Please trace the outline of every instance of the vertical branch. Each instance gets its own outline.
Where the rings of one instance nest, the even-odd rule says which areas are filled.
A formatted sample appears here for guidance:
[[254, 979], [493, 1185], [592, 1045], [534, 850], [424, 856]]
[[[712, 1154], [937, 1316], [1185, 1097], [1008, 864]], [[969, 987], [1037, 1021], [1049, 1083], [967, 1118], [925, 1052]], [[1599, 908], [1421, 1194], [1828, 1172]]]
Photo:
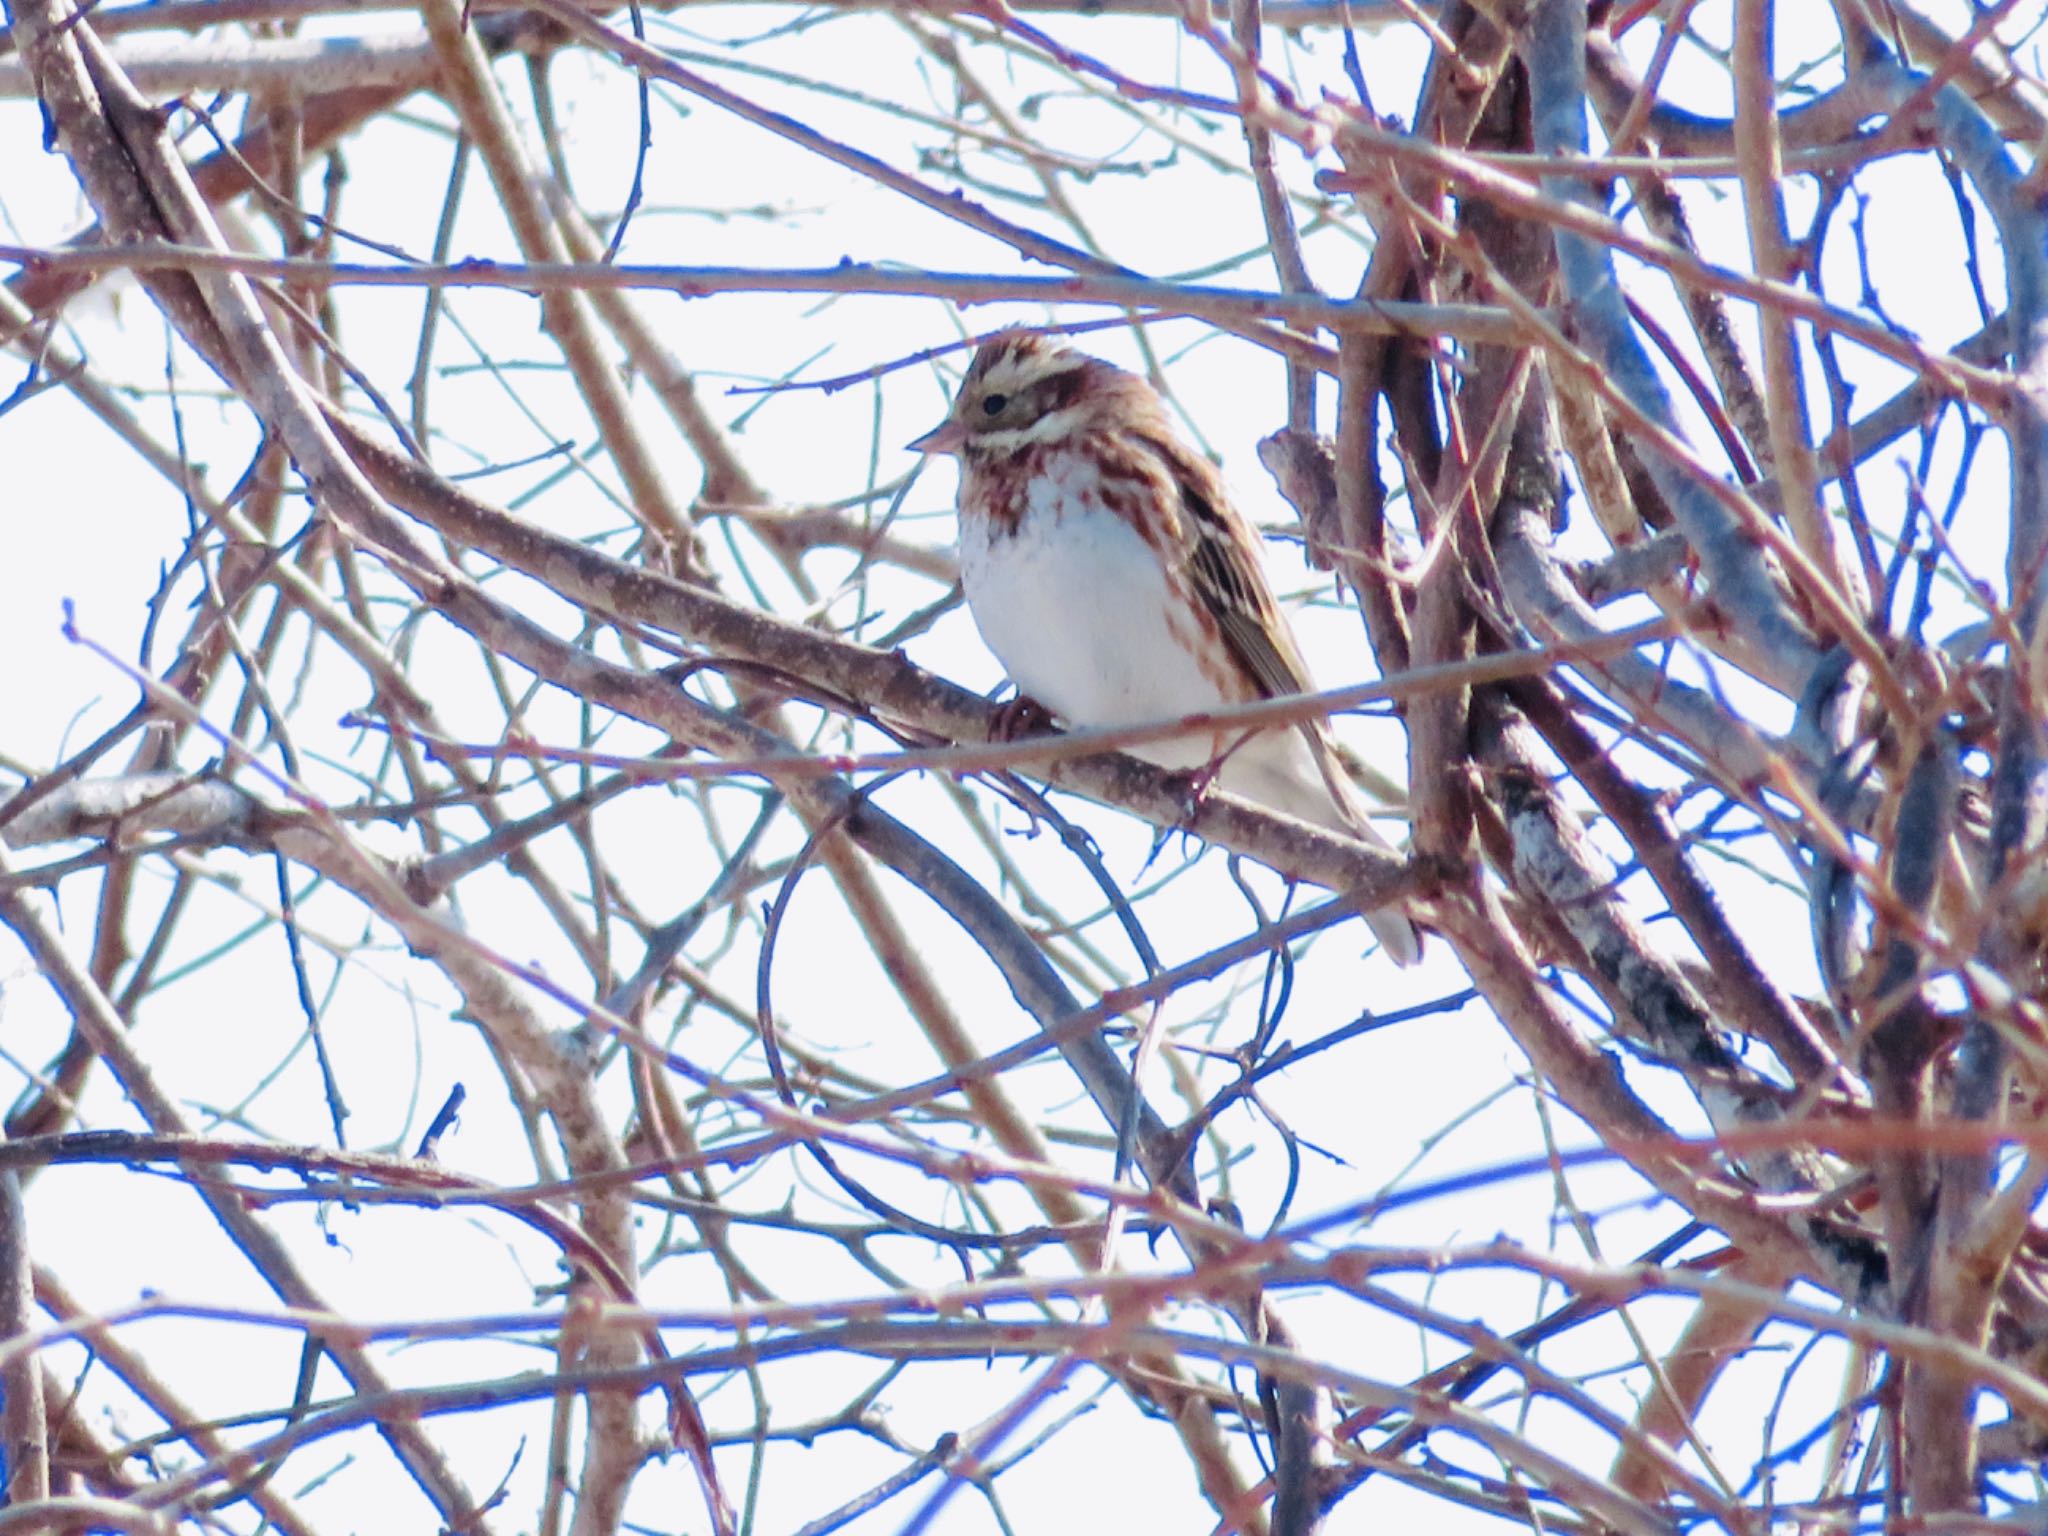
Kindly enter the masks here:
[[[564, 262], [569, 252], [538, 191], [540, 183], [519, 142], [515, 126], [492, 77], [481, 43], [466, 23], [466, 12], [453, 4], [426, 4], [424, 15], [442, 62], [443, 86], [485, 164], [525, 257], [531, 261]], [[581, 294], [556, 288], [541, 297], [546, 328], [559, 345], [606, 446], [625, 481], [632, 509], [667, 546], [666, 559], [679, 574], [695, 574], [700, 568], [687, 511], [673, 500], [666, 480], [634, 424], [627, 396], [609, 359], [604, 356], [588, 304]]]
[[[1761, 650], [1775, 654], [1794, 679], [1812, 674], [1821, 654], [1772, 580], [1761, 550], [1726, 507], [1653, 442], [1647, 446], [1647, 467], [1707, 573], [1714, 599]], [[1621, 391], [1658, 425], [1676, 433], [1676, 420], [1667, 391], [1630, 320], [1610, 251], [1588, 238], [1561, 228], [1554, 235], [1566, 299], [1582, 342]], [[1586, 13], [1581, 0], [1539, 0], [1521, 40], [1529, 71], [1536, 152], [1550, 156], [1583, 156], [1587, 145], [1585, 90]], [[1584, 181], [1556, 173], [1543, 176], [1542, 189], [1553, 199], [1596, 206]]]
[[[1414, 663], [1458, 661], [1475, 653], [1480, 641], [1476, 593], [1489, 588], [1488, 524], [1501, 504], [1557, 508], [1555, 437], [1547, 376], [1530, 348], [1478, 347], [1457, 389], [1446, 388], [1450, 448], [1428, 497], [1438, 510], [1419, 587], [1414, 624]], [[1435, 854], [1462, 858], [1470, 838], [1474, 764], [1470, 692], [1445, 688], [1410, 703], [1416, 845]], [[1551, 270], [1550, 247], [1541, 230], [1476, 200], [1463, 208], [1458, 282], [1475, 287], [1486, 281], [1470, 268], [1480, 263], [1524, 295], [1541, 294]], [[1521, 152], [1529, 143], [1528, 99], [1523, 69], [1510, 63], [1470, 123], [1470, 142], [1477, 148]]]
[[[1282, 288], [1291, 294], [1314, 292], [1286, 190], [1275, 163], [1274, 136], [1257, 113], [1263, 90], [1258, 74], [1263, 35], [1259, 0], [1230, 0], [1231, 26], [1236, 47], [1232, 62], [1237, 79], [1241, 125], [1275, 268]], [[1313, 433], [1318, 372], [1296, 358], [1287, 363], [1289, 386], [1288, 428], [1297, 433]]]
[[[1753, 263], [1759, 277], [1789, 283], [1797, 279], [1797, 262], [1788, 242], [1781, 191], [1783, 164], [1778, 128], [1773, 40], [1776, 0], [1737, 0], [1732, 67], [1736, 94], [1734, 132]], [[1811, 562], [1830, 580], [1842, 586], [1848, 573], [1838, 560], [1836, 542], [1819, 502], [1811, 448], [1811, 430], [1796, 334], [1788, 318], [1763, 304], [1758, 311], [1768, 425], [1782, 513]]]
[[[51, 1486], [42, 1362], [36, 1350], [15, 1346], [0, 1371], [0, 1495], [8, 1505], [32, 1503], [49, 1497]], [[0, 1173], [0, 1342], [24, 1341], [34, 1328], [34, 1288], [28, 1228], [18, 1172], [10, 1169]]]
[[[1376, 430], [1386, 347], [1381, 339], [1348, 333], [1339, 340], [1338, 419], [1334, 472], [1336, 499], [1337, 549], [1333, 556], [1359, 600], [1369, 638], [1382, 674], [1407, 670], [1411, 659], [1411, 642], [1401, 579], [1393, 564], [1386, 532], [1386, 488], [1379, 469]], [[1394, 244], [1386, 241], [1375, 251], [1375, 263], [1387, 258]]]
[[[1940, 138], [1980, 194], [1997, 227], [2007, 268], [2008, 308], [2015, 383], [2006, 426], [2013, 466], [2006, 573], [2009, 655], [1998, 698], [1996, 759], [1991, 774], [1990, 870], [1995, 880], [2008, 874], [2026, 854], [2040, 850], [2048, 824], [2048, 778], [2043, 759], [2044, 709], [2042, 627], [2048, 556], [2048, 224], [2039, 201], [1986, 118], [1956, 86], [1943, 85], [1933, 101]], [[1995, 1164], [1988, 1143], [1983, 1151], [1939, 1158], [1926, 1308], [1930, 1325], [1970, 1345], [1984, 1340], [2010, 1246], [1986, 1255], [1978, 1240], [1979, 1223], [2000, 1219], [1989, 1201]], [[1926, 1381], [1906, 1401], [1915, 1513], [1971, 1509], [1977, 1504], [1974, 1393], [1964, 1382]], [[1956, 1054], [1951, 1113], [1971, 1122], [1993, 1122], [2005, 1115], [2010, 1053], [1997, 1021], [1980, 1013], [1969, 1018]], [[1982, 954], [2021, 996], [2037, 989], [2040, 959], [1999, 905], [1986, 929]], [[1947, 773], [1947, 752], [1938, 731], [1926, 749], [1936, 772]], [[1892, 74], [1902, 92], [1909, 82]]]
[[[1681, 284], [1679, 294], [1727, 414], [1749, 451], [1769, 468], [1772, 437], [1763, 392], [1732, 325], [1725, 295], [1703, 288]], [[1625, 64], [1611, 38], [1597, 33], [1589, 36], [1588, 79], [1615, 153], [1628, 153], [1655, 97], [1654, 86], [1661, 74], [1661, 65], [1683, 34], [1683, 15], [1667, 22], [1646, 79], [1631, 84]], [[1683, 201], [1669, 179], [1646, 169], [1628, 177], [1635, 205], [1649, 228], [1668, 242], [1691, 252], [1698, 248]], [[1623, 102], [1616, 102], [1617, 87], [1622, 87]]]

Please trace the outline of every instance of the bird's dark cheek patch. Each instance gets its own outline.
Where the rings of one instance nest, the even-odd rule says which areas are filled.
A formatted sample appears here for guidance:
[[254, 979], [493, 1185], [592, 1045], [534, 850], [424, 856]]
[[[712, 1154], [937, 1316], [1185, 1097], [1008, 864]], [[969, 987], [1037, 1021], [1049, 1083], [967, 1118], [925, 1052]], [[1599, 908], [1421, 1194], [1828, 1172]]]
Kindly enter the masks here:
[[1070, 407], [1082, 398], [1087, 389], [1087, 374], [1085, 370], [1075, 369], [1057, 374], [1042, 381], [1031, 392], [1032, 416], [1036, 418]]

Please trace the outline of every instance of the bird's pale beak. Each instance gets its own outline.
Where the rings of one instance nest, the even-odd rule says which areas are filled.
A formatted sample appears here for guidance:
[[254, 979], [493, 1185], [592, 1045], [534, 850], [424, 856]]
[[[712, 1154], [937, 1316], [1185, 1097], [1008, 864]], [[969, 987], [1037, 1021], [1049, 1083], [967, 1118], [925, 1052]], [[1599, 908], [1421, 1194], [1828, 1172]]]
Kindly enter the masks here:
[[923, 454], [957, 454], [964, 445], [966, 438], [965, 430], [955, 421], [949, 418], [930, 431], [906, 445], [909, 450]]

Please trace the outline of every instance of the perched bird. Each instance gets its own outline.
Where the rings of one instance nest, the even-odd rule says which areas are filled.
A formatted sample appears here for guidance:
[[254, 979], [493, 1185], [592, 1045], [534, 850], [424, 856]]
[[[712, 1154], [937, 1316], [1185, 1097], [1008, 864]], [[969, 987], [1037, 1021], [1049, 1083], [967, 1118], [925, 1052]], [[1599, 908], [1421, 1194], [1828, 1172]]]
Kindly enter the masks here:
[[[960, 458], [960, 564], [967, 602], [982, 636], [1022, 693], [1077, 727], [1125, 726], [1312, 690], [1304, 662], [1267, 581], [1253, 530], [1231, 504], [1216, 469], [1176, 435], [1160, 397], [1143, 379], [1045, 336], [1019, 331], [998, 335], [979, 347], [946, 420], [909, 447]], [[1175, 770], [1210, 768], [1224, 790], [1330, 830], [1391, 848], [1366, 819], [1321, 720], [1250, 734], [1213, 730], [1134, 746], [1134, 755]], [[1403, 965], [1419, 958], [1419, 936], [1407, 917], [1386, 908], [1367, 914], [1386, 951]]]

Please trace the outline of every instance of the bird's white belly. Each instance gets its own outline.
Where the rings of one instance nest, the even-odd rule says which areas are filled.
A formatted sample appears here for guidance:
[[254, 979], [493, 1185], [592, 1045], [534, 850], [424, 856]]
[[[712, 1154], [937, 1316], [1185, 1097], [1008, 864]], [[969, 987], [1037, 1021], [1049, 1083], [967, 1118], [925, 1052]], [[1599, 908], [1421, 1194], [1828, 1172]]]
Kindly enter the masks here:
[[[1173, 601], [1159, 558], [1129, 524], [1085, 495], [1086, 462], [1068, 458], [1053, 460], [1034, 488], [1033, 503], [1013, 533], [991, 531], [986, 519], [969, 519], [962, 526], [961, 569], [964, 588], [978, 630], [1021, 690], [1075, 726], [1105, 726], [1167, 719], [1216, 707], [1227, 701], [1176, 634], [1191, 639], [1187, 618], [1172, 623]], [[1194, 767], [1208, 759], [1207, 737], [1198, 742], [1156, 743], [1132, 750], [1165, 766]]]

